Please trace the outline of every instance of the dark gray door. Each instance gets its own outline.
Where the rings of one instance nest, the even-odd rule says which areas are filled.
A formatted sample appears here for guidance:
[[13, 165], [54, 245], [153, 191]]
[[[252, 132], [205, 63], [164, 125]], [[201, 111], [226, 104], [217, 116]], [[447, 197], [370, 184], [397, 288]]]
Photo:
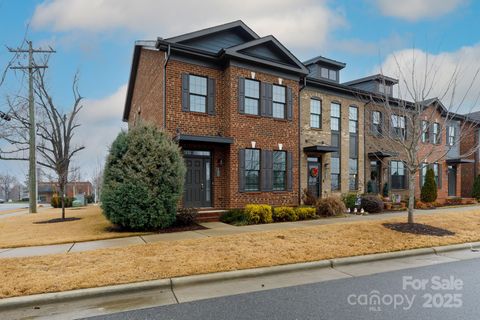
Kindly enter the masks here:
[[186, 156], [185, 161], [187, 169], [184, 191], [184, 207], [211, 207], [211, 173], [210, 171], [211, 161], [209, 157], [202, 157]]
[[455, 166], [448, 166], [448, 196], [456, 196], [456, 185], [457, 171], [457, 167]]
[[320, 162], [318, 158], [309, 157], [308, 160], [308, 168], [307, 166], [308, 172], [307, 171], [308, 177], [308, 189], [309, 193], [313, 195], [314, 197], [319, 198], [321, 194], [321, 178], [320, 180], [321, 174], [321, 169]]

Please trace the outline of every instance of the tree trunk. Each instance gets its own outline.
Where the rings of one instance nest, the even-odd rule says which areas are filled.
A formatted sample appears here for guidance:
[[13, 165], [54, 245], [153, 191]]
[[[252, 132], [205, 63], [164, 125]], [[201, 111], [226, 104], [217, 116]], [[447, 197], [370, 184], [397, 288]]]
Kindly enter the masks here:
[[62, 220], [65, 220], [65, 186], [63, 183], [61, 187], [62, 196], [61, 200], [62, 204]]
[[409, 191], [408, 212], [408, 223], [413, 225], [414, 221], [414, 214], [415, 194], [415, 184], [416, 186], [415, 179], [415, 172], [410, 172], [409, 175]]

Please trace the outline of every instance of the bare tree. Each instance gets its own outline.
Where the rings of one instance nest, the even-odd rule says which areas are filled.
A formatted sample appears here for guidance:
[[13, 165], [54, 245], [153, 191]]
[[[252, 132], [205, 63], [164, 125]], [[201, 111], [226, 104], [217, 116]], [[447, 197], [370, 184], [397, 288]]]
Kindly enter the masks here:
[[12, 199], [12, 190], [17, 182], [18, 184], [16, 177], [7, 173], [5, 174], [0, 174], [0, 190], [3, 192], [5, 201]]
[[[457, 113], [461, 110], [466, 113], [470, 113], [478, 101], [480, 92], [477, 81], [480, 69], [475, 70], [473, 76], [464, 92], [459, 92], [458, 83], [464, 73], [459, 65], [454, 69], [446, 83], [442, 83], [438, 80], [441, 64], [429, 60], [426, 56], [424, 63], [418, 64], [417, 58], [413, 49], [413, 61], [408, 68], [394, 55], [394, 59], [399, 79], [398, 97], [394, 98], [384, 90], [385, 94], [371, 94], [359, 93], [360, 97], [372, 108], [379, 107], [384, 115], [375, 135], [384, 141], [383, 145], [376, 143], [380, 140], [367, 139], [370, 143], [366, 147], [372, 150], [380, 151], [386, 145], [403, 160], [405, 169], [408, 173], [408, 188], [409, 192], [408, 211], [408, 224], [414, 224], [415, 191], [417, 186], [416, 179], [417, 174], [428, 163], [436, 163], [447, 157], [454, 149], [458, 149], [457, 156], [461, 158], [469, 157], [479, 148], [478, 144], [460, 152], [460, 144], [478, 127], [478, 123]], [[389, 77], [383, 76], [383, 88], [388, 85]], [[469, 101], [471, 105], [466, 107], [464, 102], [473, 95], [473, 101]], [[436, 97], [432, 97], [434, 92], [438, 93]], [[447, 137], [448, 141], [443, 140], [442, 137]], [[423, 143], [427, 140], [432, 143]]]
[[[65, 202], [66, 186], [68, 182], [69, 169], [72, 158], [80, 151], [84, 149], [84, 146], [73, 146], [72, 140], [76, 130], [80, 125], [77, 121], [77, 117], [82, 108], [81, 102], [82, 98], [78, 89], [78, 73], [74, 77], [72, 87], [74, 102], [69, 111], [63, 112], [54, 101], [47, 86], [45, 68], [35, 73], [34, 82], [34, 90], [38, 119], [36, 131], [38, 143], [37, 150], [39, 157], [37, 163], [42, 166], [53, 171], [57, 177], [57, 182], [61, 193], [62, 211], [62, 219], [65, 219]], [[28, 133], [29, 125], [27, 107], [27, 99], [20, 95], [7, 98], [10, 120], [0, 127], [0, 138], [9, 143], [7, 148], [0, 148], [0, 159], [7, 160], [28, 160]]]

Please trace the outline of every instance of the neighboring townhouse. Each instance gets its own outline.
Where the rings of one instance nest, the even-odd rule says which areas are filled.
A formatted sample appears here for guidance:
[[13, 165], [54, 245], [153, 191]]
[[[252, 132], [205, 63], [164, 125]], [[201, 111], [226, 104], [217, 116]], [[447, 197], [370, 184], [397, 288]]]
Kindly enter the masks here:
[[301, 123], [300, 136], [301, 156], [300, 168], [301, 184], [302, 190], [307, 190], [313, 196], [321, 197], [331, 194], [338, 194], [352, 192], [364, 193], [364, 142], [364, 124], [363, 117], [364, 104], [350, 88], [340, 84], [340, 71], [345, 67], [343, 63], [319, 56], [304, 62], [309, 70], [309, 74], [300, 92]]
[[[50, 203], [53, 196], [61, 194], [57, 182], [38, 182], [38, 196], [39, 202], [46, 203]], [[91, 196], [93, 193], [93, 187], [91, 183], [87, 181], [81, 182], [71, 182], [67, 183], [66, 188], [66, 197], [74, 197], [79, 195], [86, 196]]]
[[462, 123], [462, 127], [465, 132], [462, 137], [460, 154], [468, 154], [467, 158], [471, 163], [462, 164], [461, 169], [462, 184], [461, 189], [461, 197], [471, 197], [473, 188], [474, 178], [480, 174], [480, 149], [478, 149], [480, 141], [480, 111], [466, 114]]
[[213, 208], [218, 209], [242, 207], [251, 203], [268, 203], [274, 205], [295, 205], [300, 202], [298, 162], [299, 158], [299, 82], [308, 72], [304, 65], [294, 56], [273, 36], [260, 37], [240, 20], [230, 23], [166, 39], [136, 42], [123, 119], [132, 127], [140, 121], [150, 122], [167, 131], [181, 146], [187, 168], [183, 205], [187, 207]]

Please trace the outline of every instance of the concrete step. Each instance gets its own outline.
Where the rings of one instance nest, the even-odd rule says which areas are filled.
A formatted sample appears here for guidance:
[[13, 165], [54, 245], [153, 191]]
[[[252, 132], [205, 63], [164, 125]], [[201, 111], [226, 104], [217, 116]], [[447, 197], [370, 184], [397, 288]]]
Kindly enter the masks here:
[[217, 222], [222, 214], [228, 210], [219, 210], [201, 209], [203, 210], [199, 210], [199, 212], [197, 216], [197, 221], [200, 222]]

